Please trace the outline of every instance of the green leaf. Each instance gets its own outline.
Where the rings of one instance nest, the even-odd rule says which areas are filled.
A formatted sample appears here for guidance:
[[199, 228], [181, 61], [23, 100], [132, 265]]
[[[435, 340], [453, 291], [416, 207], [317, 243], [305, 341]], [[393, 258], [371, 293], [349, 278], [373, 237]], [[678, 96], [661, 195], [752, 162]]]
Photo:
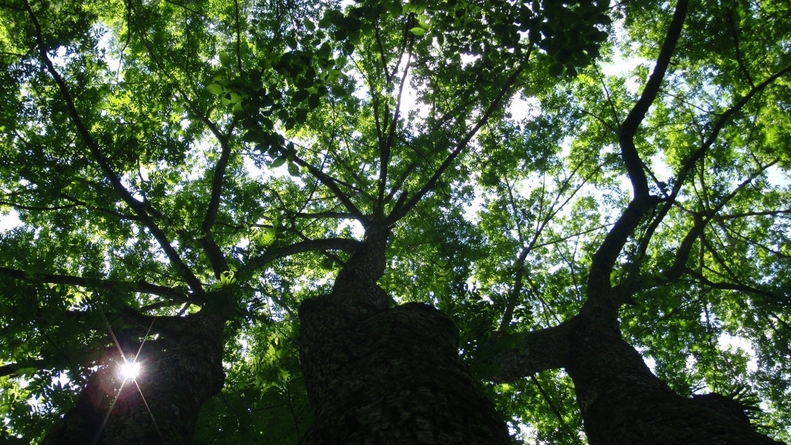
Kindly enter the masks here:
[[422, 36], [425, 34], [426, 30], [420, 27], [414, 27], [409, 30], [409, 31], [416, 36]]
[[269, 228], [265, 228], [261, 229], [260, 228], [257, 240], [257, 244], [264, 247], [268, 247], [274, 243], [276, 239], [276, 230], [273, 226]]
[[210, 84], [205, 88], [211, 93], [215, 95], [221, 95], [224, 93], [225, 89], [223, 86], [216, 84]]
[[549, 74], [556, 77], [561, 75], [563, 72], [564, 68], [562, 64], [558, 63], [553, 63], [549, 68]]
[[226, 66], [226, 67], [231, 65], [231, 57], [224, 51], [220, 51], [219, 56], [220, 62], [222, 66]]

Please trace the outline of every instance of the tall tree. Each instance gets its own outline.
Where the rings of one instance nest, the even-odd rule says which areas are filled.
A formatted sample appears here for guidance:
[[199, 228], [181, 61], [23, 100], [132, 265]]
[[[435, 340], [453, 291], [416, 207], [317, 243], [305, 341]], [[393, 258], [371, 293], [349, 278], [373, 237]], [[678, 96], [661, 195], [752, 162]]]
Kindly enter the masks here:
[[[590, 443], [768, 443], [789, 438], [788, 299], [788, 183], [778, 182], [788, 167], [789, 44], [791, 11], [785, 3], [645, 2], [613, 6], [600, 1], [509, 3], [362, 1], [346, 6], [332, 2], [13, 2], [2, 4], [2, 202], [21, 222], [3, 234], [2, 281], [4, 435], [46, 443], [217, 443], [221, 442], [394, 443], [511, 443], [514, 435], [554, 443], [580, 443], [581, 428]], [[637, 59], [634, 73], [603, 74], [599, 55]], [[115, 368], [126, 360], [143, 363], [140, 377], [121, 377]], [[756, 366], [746, 351], [727, 349], [727, 339], [750, 339]]]

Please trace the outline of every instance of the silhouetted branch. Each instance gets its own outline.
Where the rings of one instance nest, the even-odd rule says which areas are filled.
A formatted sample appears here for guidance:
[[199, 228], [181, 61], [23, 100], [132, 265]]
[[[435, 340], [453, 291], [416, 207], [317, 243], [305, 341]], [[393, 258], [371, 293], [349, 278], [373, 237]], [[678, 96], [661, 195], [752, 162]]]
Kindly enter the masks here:
[[47, 53], [47, 47], [40, 24], [28, 0], [25, 0], [25, 7], [35, 29], [37, 46], [41, 60], [45, 65], [48, 73], [52, 76], [67, 107], [69, 118], [75, 126], [78, 133], [107, 180], [108, 180], [124, 202], [137, 214], [140, 220], [155, 238], [173, 266], [197, 295], [201, 295], [203, 291], [202, 284], [182, 260], [171, 244], [164, 232], [157, 226], [145, 210], [145, 205], [134, 197], [124, 186], [91, 134], [76, 108], [72, 95], [64, 79], [56, 69]]
[[138, 292], [166, 297], [172, 300], [187, 303], [198, 304], [194, 297], [171, 288], [153, 284], [142, 281], [130, 282], [89, 278], [67, 275], [50, 274], [25, 271], [2, 267], [0, 267], [0, 275], [34, 284], [39, 283], [62, 284], [89, 288], [123, 290], [131, 292]]
[[253, 258], [237, 271], [237, 275], [242, 276], [252, 273], [269, 263], [278, 259], [300, 253], [312, 251], [331, 250], [340, 250], [350, 252], [354, 252], [360, 244], [356, 240], [341, 238], [326, 239], [310, 240], [297, 243], [291, 245], [268, 249], [265, 253]]
[[648, 110], [656, 98], [678, 41], [686, 18], [688, 4], [688, 0], [678, 0], [673, 17], [663, 43], [653, 71], [646, 84], [639, 98], [624, 121], [619, 128], [619, 142], [621, 149], [621, 155], [626, 167], [633, 188], [634, 198], [648, 195], [647, 181], [642, 162], [634, 144], [634, 137]]
[[[399, 199], [400, 205], [395, 205], [391, 213], [386, 219], [387, 224], [392, 225], [406, 215], [429, 191], [433, 190], [442, 175], [452, 164], [457, 157], [467, 146], [480, 129], [488, 120], [494, 112], [500, 109], [504, 98], [514, 85], [518, 77], [524, 69], [524, 64], [522, 64], [510, 75], [496, 97], [478, 120], [476, 124], [455, 147], [423, 187], [410, 198], [403, 200]], [[525, 58], [529, 58], [529, 53]]]
[[[634, 232], [646, 213], [658, 203], [658, 198], [649, 196], [646, 174], [643, 170], [643, 165], [634, 143], [634, 137], [648, 110], [655, 100], [679, 38], [686, 16], [688, 0], [679, 0], [676, 6], [674, 15], [657, 59], [654, 70], [647, 82], [640, 97], [619, 129], [619, 142], [621, 149], [621, 155], [633, 188], [634, 197], [608, 233], [601, 245], [593, 256], [588, 283], [589, 300], [606, 295], [611, 288], [610, 276], [616, 261], [628, 239]], [[613, 302], [608, 309], [617, 309], [618, 303]]]

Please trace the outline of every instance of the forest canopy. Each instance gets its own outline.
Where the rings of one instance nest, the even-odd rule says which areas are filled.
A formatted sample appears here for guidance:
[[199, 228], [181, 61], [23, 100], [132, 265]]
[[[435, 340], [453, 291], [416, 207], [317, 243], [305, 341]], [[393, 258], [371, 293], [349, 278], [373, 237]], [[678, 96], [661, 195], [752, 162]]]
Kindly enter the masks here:
[[[460, 363], [505, 422], [513, 443], [603, 443], [600, 423], [621, 376], [641, 375], [660, 391], [702, 406], [720, 396], [731, 414], [764, 436], [791, 442], [791, 4], [784, 1], [508, 1], [100, 0], [3, 0], [0, 7], [0, 438], [10, 443], [52, 443], [65, 430], [99, 425], [84, 437], [136, 437], [113, 421], [141, 398], [160, 443], [189, 443], [309, 443], [326, 389], [311, 364], [321, 343], [308, 300], [334, 295], [362, 314], [431, 306], [454, 322]], [[624, 394], [625, 418], [636, 419], [648, 396]], [[118, 364], [139, 359], [143, 365], [137, 377], [116, 376]], [[351, 314], [327, 305], [316, 320]], [[626, 357], [607, 374], [608, 353]], [[400, 331], [392, 344], [411, 341], [413, 332]]]

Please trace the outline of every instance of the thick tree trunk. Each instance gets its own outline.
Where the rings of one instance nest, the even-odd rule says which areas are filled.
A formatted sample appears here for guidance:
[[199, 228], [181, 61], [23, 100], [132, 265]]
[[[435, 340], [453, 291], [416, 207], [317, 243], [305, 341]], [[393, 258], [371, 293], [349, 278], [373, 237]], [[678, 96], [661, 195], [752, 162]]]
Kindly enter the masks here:
[[173, 318], [159, 322], [164, 325], [159, 339], [145, 343], [139, 359], [143, 366], [143, 374], [135, 381], [122, 382], [117, 375], [117, 367], [110, 365], [103, 366], [92, 375], [83, 389], [77, 403], [48, 434], [44, 441], [44, 445], [121, 444], [187, 444], [191, 442], [200, 409], [205, 401], [219, 392], [225, 379], [221, 364], [223, 319], [212, 315], [196, 314], [179, 319]]
[[617, 305], [608, 304], [606, 295], [593, 300], [589, 300], [578, 315], [558, 326], [543, 330], [515, 335], [502, 343], [510, 345], [507, 350], [494, 359], [499, 369], [493, 379], [500, 382], [513, 381], [547, 369], [565, 369], [574, 382], [577, 401], [583, 418], [585, 431], [590, 445], [608, 445], [645, 444], [649, 445], [732, 444], [778, 445], [778, 443], [755, 430], [741, 405], [736, 401], [718, 394], [710, 394], [688, 398], [678, 395], [664, 382], [651, 372], [638, 352], [622, 338], [617, 321]]
[[692, 444], [752, 444], [769, 445], [778, 443], [756, 432], [739, 403], [724, 396], [713, 394], [688, 398], [678, 395], [648, 369], [639, 353], [623, 340], [616, 326], [596, 317], [583, 315], [571, 320], [569, 332], [569, 360], [566, 369], [573, 380], [588, 439], [591, 445], [629, 444], [685, 445]]
[[366, 240], [340, 273], [331, 294], [306, 300], [300, 308], [300, 358], [306, 386], [315, 413], [314, 422], [306, 440], [306, 444], [510, 444], [506, 425], [458, 357], [458, 331], [451, 319], [431, 306], [413, 303], [389, 309], [387, 295], [376, 284], [384, 268], [384, 253], [387, 231], [368, 228]]

